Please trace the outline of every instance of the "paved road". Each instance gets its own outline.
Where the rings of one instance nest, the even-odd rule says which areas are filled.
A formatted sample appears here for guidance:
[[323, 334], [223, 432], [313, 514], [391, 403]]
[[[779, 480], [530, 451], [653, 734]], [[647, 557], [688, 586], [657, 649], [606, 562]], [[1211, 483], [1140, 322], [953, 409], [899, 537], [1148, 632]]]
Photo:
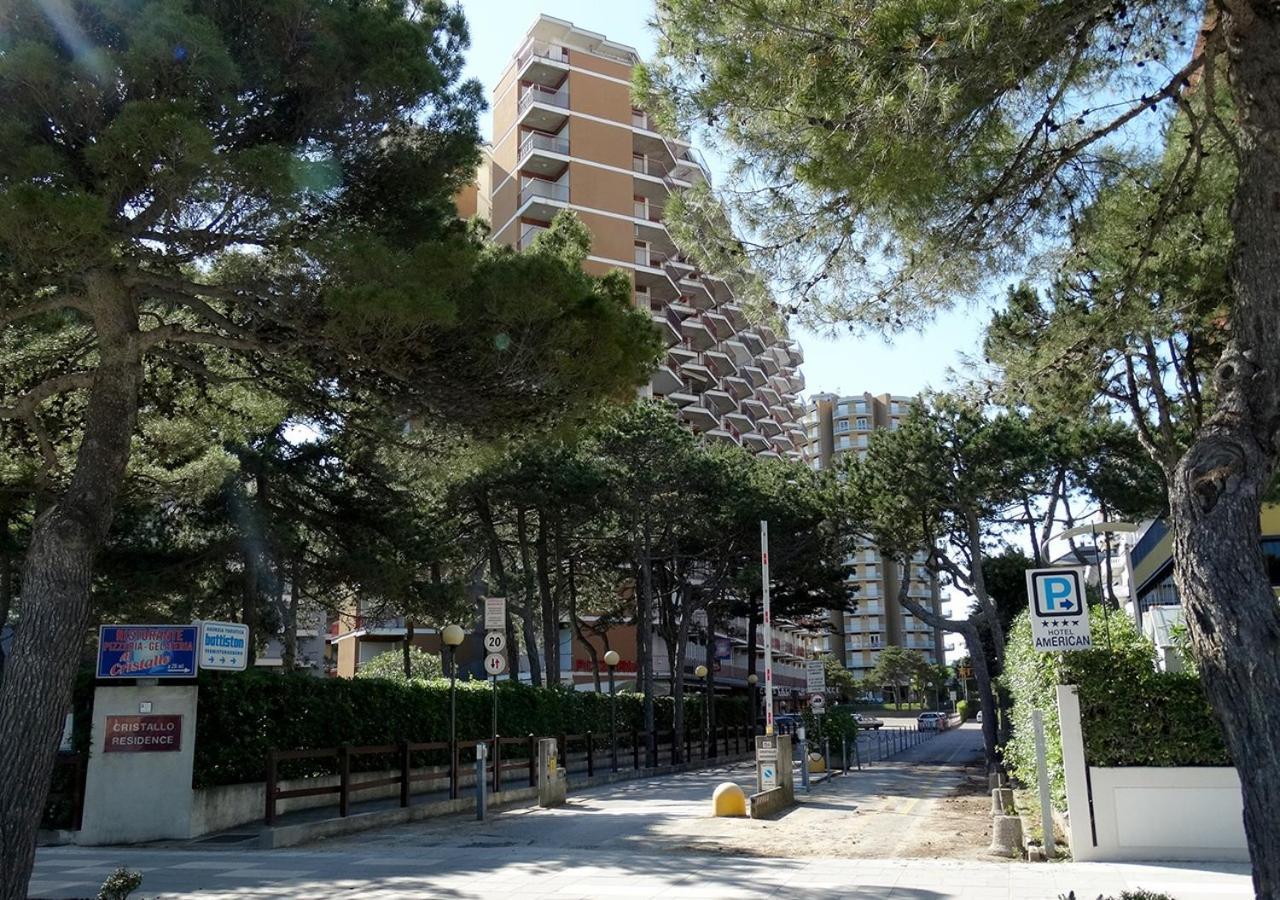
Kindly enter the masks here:
[[799, 808], [773, 821], [714, 819], [706, 816], [711, 789], [726, 779], [750, 782], [750, 768], [743, 766], [630, 782], [579, 792], [562, 809], [512, 809], [482, 823], [463, 816], [389, 828], [290, 850], [260, 851], [141, 848], [52, 848], [39, 850], [32, 897], [91, 897], [112, 868], [123, 864], [144, 873], [143, 897], [411, 897], [470, 898], [679, 897], [901, 897], [931, 900], [944, 897], [1055, 898], [1071, 889], [1084, 898], [1141, 886], [1188, 900], [1250, 897], [1246, 867], [1154, 867], [1084, 864], [1040, 866], [985, 860], [900, 859], [929, 821], [930, 804], [943, 803], [965, 773], [956, 765], [973, 758], [976, 729], [948, 732], [908, 751], [914, 762], [881, 763], [817, 787]]

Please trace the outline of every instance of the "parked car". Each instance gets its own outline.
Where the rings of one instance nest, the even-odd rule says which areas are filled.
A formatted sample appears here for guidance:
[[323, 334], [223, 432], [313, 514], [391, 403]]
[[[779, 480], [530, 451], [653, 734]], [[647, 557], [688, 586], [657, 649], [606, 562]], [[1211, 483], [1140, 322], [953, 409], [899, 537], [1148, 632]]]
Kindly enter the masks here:
[[775, 716], [774, 723], [776, 732], [782, 734], [793, 734], [800, 725], [803, 724], [802, 719], [799, 715], [793, 714], [784, 714]]
[[945, 728], [946, 714], [939, 712], [922, 712], [917, 718], [917, 726], [919, 731], [930, 730], [940, 730]]
[[853, 713], [852, 717], [860, 728], [875, 730], [882, 728], [884, 724], [883, 721], [874, 717], [863, 715], [859, 713]]
[[980, 724], [982, 723], [983, 719], [981, 710], [978, 710], [975, 717], [975, 721]]

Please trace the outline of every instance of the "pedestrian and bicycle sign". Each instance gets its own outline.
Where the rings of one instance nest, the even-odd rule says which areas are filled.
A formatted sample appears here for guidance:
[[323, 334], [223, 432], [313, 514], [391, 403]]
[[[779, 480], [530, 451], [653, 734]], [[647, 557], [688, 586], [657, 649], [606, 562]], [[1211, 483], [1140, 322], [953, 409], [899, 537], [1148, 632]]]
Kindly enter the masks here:
[[1087, 569], [1056, 567], [1044, 569], [1030, 569], [1026, 571], [1027, 585], [1035, 649], [1042, 652], [1058, 652], [1092, 649], [1091, 634], [1085, 589]]

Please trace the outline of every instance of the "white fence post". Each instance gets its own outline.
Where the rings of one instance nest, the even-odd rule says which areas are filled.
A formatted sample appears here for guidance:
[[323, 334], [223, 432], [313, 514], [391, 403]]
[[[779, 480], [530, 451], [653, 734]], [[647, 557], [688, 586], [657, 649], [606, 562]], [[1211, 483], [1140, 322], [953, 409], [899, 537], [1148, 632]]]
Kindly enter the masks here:
[[1058, 685], [1056, 689], [1063, 763], [1068, 808], [1070, 848], [1075, 861], [1088, 861], [1095, 858], [1092, 815], [1089, 797], [1087, 763], [1084, 751], [1079, 701], [1075, 685]]

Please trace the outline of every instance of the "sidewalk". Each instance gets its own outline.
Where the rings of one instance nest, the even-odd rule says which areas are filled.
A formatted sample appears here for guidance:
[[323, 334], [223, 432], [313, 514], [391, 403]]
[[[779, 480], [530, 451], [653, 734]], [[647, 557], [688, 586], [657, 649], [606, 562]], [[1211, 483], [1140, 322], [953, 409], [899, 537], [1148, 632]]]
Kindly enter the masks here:
[[572, 848], [516, 847], [478, 835], [470, 846], [453, 848], [418, 847], [410, 854], [339, 853], [311, 850], [205, 852], [94, 848], [50, 848], [39, 851], [30, 897], [47, 898], [90, 897], [113, 867], [124, 864], [145, 876], [138, 896], [219, 898], [246, 897], [370, 898], [447, 897], [456, 900], [521, 900], [617, 897], [688, 898], [800, 897], [817, 900], [880, 898], [1018, 900], [1054, 900], [1071, 890], [1081, 900], [1139, 889], [1166, 892], [1178, 900], [1243, 900], [1253, 894], [1246, 866], [1223, 865], [1195, 867], [1173, 864], [1030, 864], [992, 861], [777, 859], [609, 851], [588, 853]]

